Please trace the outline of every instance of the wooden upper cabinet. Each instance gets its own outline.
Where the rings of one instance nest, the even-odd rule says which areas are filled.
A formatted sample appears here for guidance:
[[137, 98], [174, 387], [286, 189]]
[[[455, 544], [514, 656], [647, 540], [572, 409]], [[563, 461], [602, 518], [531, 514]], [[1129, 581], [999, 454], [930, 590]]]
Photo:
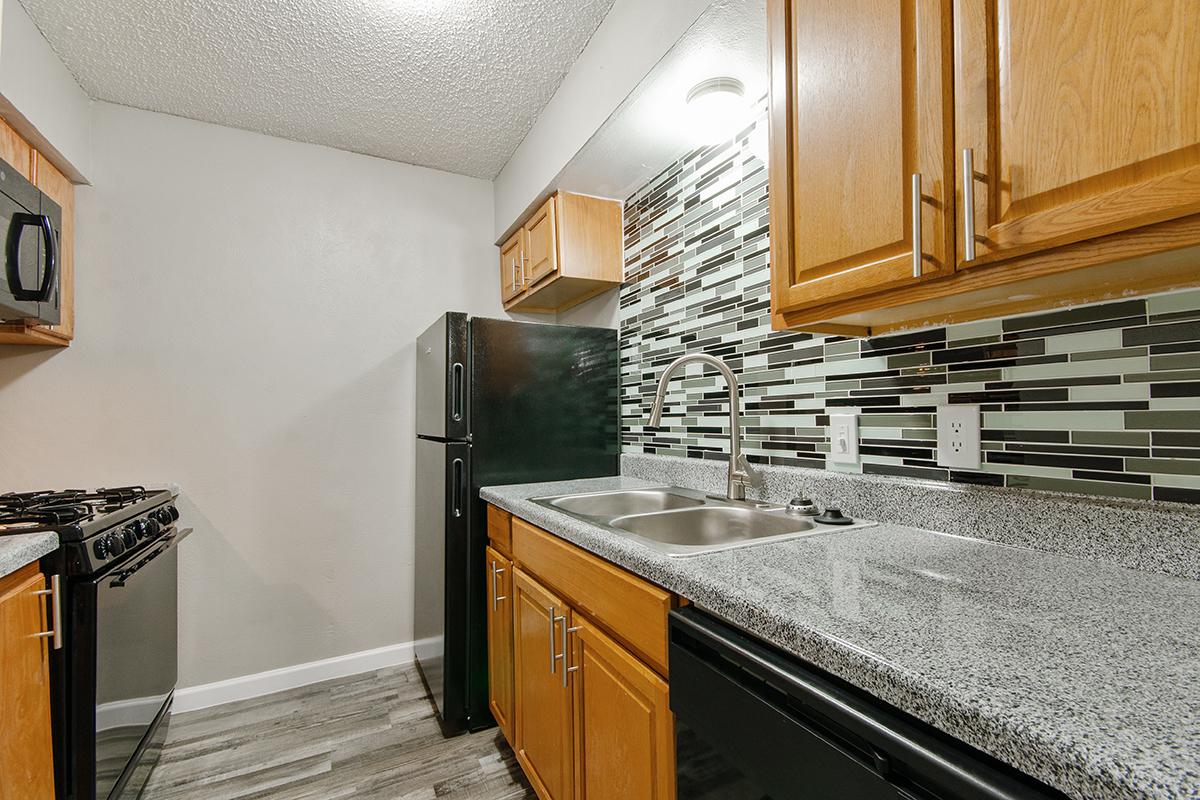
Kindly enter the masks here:
[[571, 626], [571, 614], [565, 602], [517, 567], [513, 581], [514, 621], [516, 753], [519, 761], [541, 800], [572, 800], [574, 788], [573, 706], [569, 683], [562, 680], [564, 628]]
[[507, 302], [523, 291], [526, 259], [525, 242], [525, 229], [518, 229], [501, 247], [500, 254], [500, 270], [501, 292], [502, 301]]
[[512, 563], [492, 547], [487, 547], [486, 552], [488, 591], [487, 623], [489, 682], [489, 707], [503, 734], [510, 745], [515, 743], [513, 727], [514, 683], [512, 587]]
[[529, 219], [525, 224], [526, 238], [526, 248], [528, 263], [528, 285], [533, 288], [543, 279], [558, 271], [558, 256], [556, 214], [555, 210], [557, 197], [550, 197]]
[[55, 797], [50, 702], [50, 684], [48, 658], [49, 639], [37, 636], [48, 629], [46, 602], [36, 593], [45, 589], [45, 578], [34, 563], [0, 580], [0, 734], [0, 798], [16, 800], [50, 800]]
[[771, 128], [771, 236], [775, 314], [908, 283], [951, 268], [952, 219], [947, 215], [947, 194], [952, 193], [953, 167], [950, 156], [950, 66], [953, 53], [948, 0], [903, 0], [891, 3], [868, 0], [773, 0], [770, 4]]
[[576, 793], [579, 800], [672, 800], [675, 796], [675, 764], [674, 723], [670, 709], [668, 683], [588, 621], [576, 620], [577, 629], [572, 636], [572, 666], [578, 668], [571, 677], [575, 698], [575, 743], [578, 784]]
[[[506, 310], [550, 313], [564, 310], [619, 286], [623, 276], [622, 209], [620, 202], [559, 191], [547, 198], [501, 245], [501, 296]], [[517, 286], [512, 284], [514, 248], [519, 248]]]
[[[1200, 285], [1200, 18], [1195, 0], [891, 0], [768, 0], [770, 73], [772, 308], [774, 327], [860, 335], [1002, 316]], [[914, 259], [914, 233], [920, 231], [920, 261]]]
[[[955, 112], [959, 197], [962, 213], [974, 214], [977, 263], [985, 263], [1200, 212], [1200, 8], [1195, 0], [1150, 0], [1146, 2], [1095, 2], [1091, 0], [955, 0]], [[973, 156], [972, 198], [963, 196], [964, 150]], [[960, 239], [957, 255], [964, 261], [964, 244]]]
[[59, 294], [60, 322], [56, 325], [30, 325], [20, 322], [0, 323], [0, 344], [43, 345], [67, 346], [74, 337], [74, 254], [75, 187], [67, 177], [5, 122], [0, 119], [0, 157], [61, 207], [62, 211], [59, 247]]

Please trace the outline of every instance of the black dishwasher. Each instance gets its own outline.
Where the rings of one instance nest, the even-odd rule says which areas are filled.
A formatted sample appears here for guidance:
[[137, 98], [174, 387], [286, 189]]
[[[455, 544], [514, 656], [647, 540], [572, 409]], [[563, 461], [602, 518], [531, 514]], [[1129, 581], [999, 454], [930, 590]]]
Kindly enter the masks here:
[[896, 800], [1040, 800], [1066, 796], [965, 745], [701, 611], [690, 607], [670, 613], [670, 704], [677, 721], [677, 800]]

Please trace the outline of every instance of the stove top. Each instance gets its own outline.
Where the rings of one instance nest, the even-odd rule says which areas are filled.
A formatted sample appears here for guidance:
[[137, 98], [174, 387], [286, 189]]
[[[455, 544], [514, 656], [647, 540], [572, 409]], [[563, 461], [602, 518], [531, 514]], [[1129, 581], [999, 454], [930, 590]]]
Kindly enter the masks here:
[[78, 540], [107, 529], [148, 509], [170, 500], [172, 496], [167, 490], [152, 490], [139, 486], [122, 487], [91, 490], [66, 490], [0, 494], [0, 535], [48, 531], [57, 532], [62, 540]]

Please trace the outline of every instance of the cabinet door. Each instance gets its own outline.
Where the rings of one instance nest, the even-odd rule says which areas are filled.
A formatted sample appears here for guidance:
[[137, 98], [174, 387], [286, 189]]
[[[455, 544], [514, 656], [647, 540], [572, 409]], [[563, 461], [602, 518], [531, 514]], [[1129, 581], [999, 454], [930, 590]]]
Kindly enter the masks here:
[[668, 683], [594, 626], [576, 618], [570, 668], [578, 668], [570, 675], [575, 697], [575, 743], [578, 780], [577, 795], [580, 800], [673, 800], [675, 783], [674, 722], [669, 706]]
[[[952, 196], [953, 167], [950, 148], [952, 36], [948, 0], [770, 0], [768, 19], [770, 38], [771, 228], [773, 312], [778, 313], [910, 283], [951, 268], [952, 217], [947, 206]], [[914, 256], [914, 237], [920, 240]]]
[[33, 565], [8, 579], [0, 579], [0, 732], [0, 797], [4, 800], [51, 800], [54, 796], [53, 754], [52, 750], [48, 659], [49, 639], [36, 637], [47, 628], [45, 600], [35, 593], [45, 588], [44, 576]]
[[489, 600], [487, 614], [489, 685], [489, 707], [507, 741], [511, 744], [515, 742], [512, 729], [514, 688], [512, 585], [512, 563], [489, 546], [485, 552], [488, 572]]
[[500, 251], [500, 274], [502, 302], [507, 302], [522, 292], [524, 287], [525, 253], [525, 232], [523, 228], [513, 233], [511, 237], [505, 242]]
[[562, 628], [571, 624], [569, 610], [564, 602], [518, 568], [513, 575], [514, 619], [516, 752], [521, 765], [542, 800], [572, 800], [574, 784], [573, 734], [571, 693], [563, 679]]
[[[1097, 2], [1093, 0], [955, 0], [955, 112], [959, 207], [974, 218], [977, 263], [988, 262], [1200, 212], [1200, 9], [1195, 0], [1147, 0], [1143, 2]], [[969, 148], [972, 160], [971, 198], [963, 198], [964, 150]], [[963, 235], [959, 233], [958, 258], [965, 260]]]
[[524, 226], [527, 234], [528, 285], [533, 286], [543, 279], [557, 272], [559, 268], [558, 259], [556, 196], [552, 196], [528, 219]]

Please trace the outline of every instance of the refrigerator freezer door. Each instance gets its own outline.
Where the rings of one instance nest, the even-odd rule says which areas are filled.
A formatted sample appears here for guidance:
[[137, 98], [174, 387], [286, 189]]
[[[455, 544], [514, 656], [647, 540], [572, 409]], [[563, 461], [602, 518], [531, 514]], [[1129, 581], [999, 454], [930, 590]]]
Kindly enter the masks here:
[[470, 523], [470, 444], [418, 439], [416, 471], [415, 590], [414, 630], [416, 659], [435, 705], [439, 721], [447, 736], [465, 730], [467, 722], [466, 698], [467, 674], [469, 548], [467, 541]]
[[466, 314], [448, 311], [418, 337], [416, 345], [416, 431], [418, 436], [442, 439], [465, 439], [469, 431], [468, 350], [468, 326]]

